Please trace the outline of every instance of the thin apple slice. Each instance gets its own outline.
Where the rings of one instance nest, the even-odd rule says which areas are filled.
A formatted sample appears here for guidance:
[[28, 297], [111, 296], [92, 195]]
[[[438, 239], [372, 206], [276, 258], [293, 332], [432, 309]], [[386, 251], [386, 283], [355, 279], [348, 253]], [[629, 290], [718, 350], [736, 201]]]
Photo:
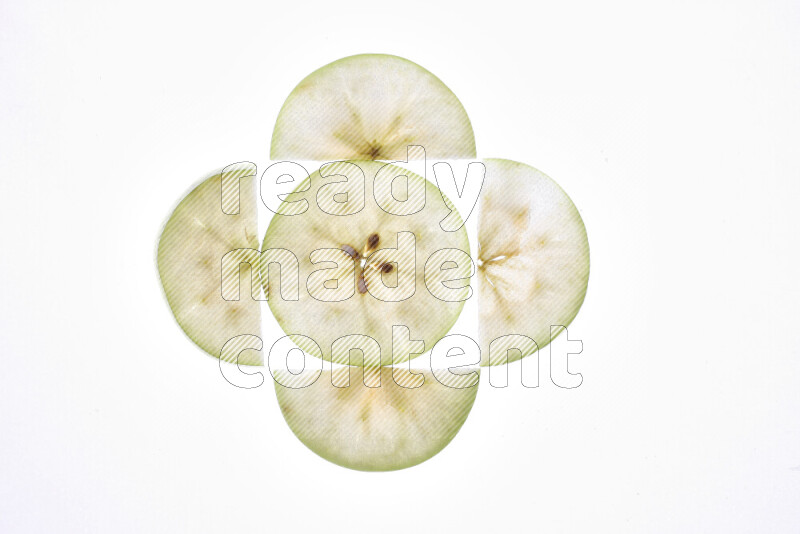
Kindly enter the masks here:
[[[305, 342], [304, 335], [314, 340], [326, 360], [342, 364], [376, 366], [402, 362], [418, 354], [392, 354], [392, 326], [408, 326], [410, 339], [424, 341], [424, 350], [429, 350], [454, 324], [466, 299], [463, 292], [456, 299], [430, 291], [428, 287], [443, 289], [441, 283], [433, 279], [451, 258], [458, 266], [448, 278], [466, 279], [472, 266], [465, 227], [452, 232], [445, 232], [438, 224], [452, 211], [451, 219], [459, 217], [454, 208], [431, 182], [400, 167], [369, 161], [332, 163], [322, 167], [324, 178], [318, 170], [287, 196], [270, 223], [261, 250], [284, 250], [293, 253], [299, 262], [299, 300], [283, 299], [283, 292], [266, 290], [269, 306], [280, 326], [306, 352], [315, 354], [319, 351]], [[396, 198], [423, 199], [423, 206], [417, 203], [413, 213], [397, 215], [385, 211], [376, 199]], [[335, 211], [343, 209], [333, 201], [324, 206], [318, 202], [327, 196], [323, 190], [333, 187], [340, 191], [334, 198], [348, 198], [360, 210], [348, 215]], [[396, 263], [384, 263], [390, 249], [406, 250]], [[375, 180], [376, 175], [385, 177], [408, 176], [405, 186], [382, 178]], [[308, 210], [302, 214], [290, 215], [302, 199], [308, 202]], [[266, 287], [270, 281], [266, 260], [262, 264], [262, 280]], [[341, 337], [359, 336], [357, 351]]]
[[[589, 278], [589, 246], [585, 228], [578, 210], [564, 191], [551, 179], [533, 167], [508, 160], [485, 159], [486, 175], [481, 201], [478, 236], [479, 248], [479, 312], [482, 364], [495, 365], [513, 361], [531, 354], [549, 343], [552, 325], [568, 326], [577, 314], [584, 300]], [[512, 334], [526, 336], [536, 343], [520, 343], [521, 338], [506, 338], [494, 344], [495, 353], [490, 356], [490, 343], [494, 340]]]
[[[255, 186], [254, 176], [241, 177], [252, 170], [245, 166], [241, 168], [226, 167], [226, 179], [240, 180], [238, 214], [233, 215], [223, 212], [221, 190], [222, 173], [217, 172], [194, 188], [177, 206], [164, 227], [158, 246], [157, 261], [161, 281], [171, 310], [181, 328], [198, 346], [211, 355], [219, 358], [226, 341], [243, 334], [260, 335], [260, 305], [245, 288], [247, 277], [243, 277], [240, 300], [226, 300], [222, 298], [221, 283], [222, 257], [230, 251], [243, 248], [258, 249]], [[262, 365], [260, 353], [245, 350], [239, 358], [239, 364]], [[235, 211], [235, 198], [225, 198], [227, 212]], [[259, 271], [255, 271], [252, 282], [260, 292]], [[232, 351], [229, 356], [236, 357], [236, 351]]]
[[[430, 372], [413, 372], [397, 368], [382, 367], [379, 387], [366, 387], [361, 379], [361, 370], [351, 367], [322, 372], [312, 385], [305, 387], [286, 387], [280, 383], [291, 385], [293, 377], [288, 371], [277, 371], [275, 386], [280, 408], [289, 427], [302, 443], [321, 457], [341, 466], [364, 471], [390, 471], [414, 466], [434, 456], [452, 440], [464, 423], [473, 405], [478, 389], [477, 378], [463, 382], [456, 388], [439, 382]], [[425, 382], [419, 387], [403, 387], [418, 382], [420, 374]]]
[[366, 54], [342, 58], [315, 71], [299, 83], [286, 100], [277, 119], [272, 138], [271, 159], [298, 159], [328, 161], [341, 159], [406, 160], [407, 145], [422, 145], [429, 158], [475, 158], [475, 141], [470, 121], [460, 101], [437, 77], [415, 63], [396, 56], [377, 54]]

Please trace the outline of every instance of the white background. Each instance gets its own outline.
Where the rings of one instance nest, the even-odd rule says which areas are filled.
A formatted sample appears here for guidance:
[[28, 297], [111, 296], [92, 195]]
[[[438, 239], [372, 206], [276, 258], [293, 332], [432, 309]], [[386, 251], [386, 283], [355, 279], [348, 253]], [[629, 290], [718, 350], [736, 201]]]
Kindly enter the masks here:
[[[239, 2], [7, 2], [0, 4], [0, 212], [4, 231], [0, 259], [0, 532], [336, 532], [799, 532], [800, 522], [800, 350], [798, 261], [800, 177], [800, 6], [795, 2], [538, 2], [524, 9], [521, 2], [451, 3]], [[460, 97], [473, 123], [480, 156], [522, 160], [548, 173], [568, 191], [585, 219], [593, 257], [588, 298], [569, 335], [584, 341], [584, 352], [572, 361], [585, 380], [576, 390], [562, 390], [545, 380], [538, 389], [482, 387], [471, 416], [453, 443], [431, 461], [402, 472], [370, 474], [346, 470], [318, 458], [295, 439], [282, 420], [271, 387], [243, 392], [221, 379], [215, 359], [204, 356], [180, 333], [161, 294], [153, 256], [162, 221], [188, 186], [211, 170], [242, 159], [266, 166], [272, 125], [285, 97], [303, 76], [334, 59], [361, 52], [390, 52], [418, 62], [441, 78]]]

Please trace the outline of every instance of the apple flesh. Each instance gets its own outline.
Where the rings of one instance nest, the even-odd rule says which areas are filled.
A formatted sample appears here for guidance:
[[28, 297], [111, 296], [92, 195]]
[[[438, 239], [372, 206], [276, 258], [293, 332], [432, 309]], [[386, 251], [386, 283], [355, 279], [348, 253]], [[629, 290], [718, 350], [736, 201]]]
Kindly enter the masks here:
[[361, 373], [350, 367], [322, 372], [316, 382], [306, 387], [286, 387], [279, 382], [291, 385], [292, 375], [287, 371], [278, 371], [275, 388], [280, 408], [288, 425], [297, 438], [316, 454], [340, 466], [363, 471], [390, 471], [414, 466], [434, 456], [452, 440], [464, 423], [473, 405], [478, 389], [477, 380], [469, 387], [451, 387], [438, 382], [430, 372], [412, 373], [404, 369], [383, 367], [380, 372], [380, 387], [367, 387], [361, 380]]
[[[399, 167], [368, 161], [334, 163], [313, 174], [288, 195], [270, 224], [264, 239], [262, 250], [283, 250], [292, 252], [299, 264], [300, 291], [297, 300], [285, 299], [283, 287], [284, 266], [279, 277], [271, 272], [266, 261], [262, 262], [262, 277], [271, 311], [282, 328], [306, 353], [317, 354], [317, 347], [309, 346], [300, 335], [312, 338], [327, 360], [350, 365], [388, 365], [408, 360], [419, 353], [392, 352], [392, 326], [408, 326], [414, 338], [424, 342], [424, 350], [429, 350], [454, 324], [468, 295], [469, 288], [451, 289], [435, 278], [455, 265], [449, 278], [466, 278], [471, 267], [468, 238], [464, 227], [452, 232], [444, 231], [438, 224], [455, 209], [431, 182]], [[301, 200], [309, 202], [305, 213], [290, 215]], [[352, 350], [352, 336], [360, 336], [360, 350]], [[355, 205], [337, 204], [336, 198], [346, 198]], [[408, 214], [400, 214], [409, 202], [415, 205]], [[440, 292], [427, 290], [429, 286], [439, 288]]]
[[422, 145], [430, 158], [475, 158], [475, 142], [471, 124], [464, 108], [452, 92], [435, 76], [415, 63], [399, 57], [380, 54], [366, 54], [343, 58], [319, 69], [300, 82], [286, 100], [278, 116], [272, 137], [271, 156], [272, 160], [293, 159], [328, 161], [343, 159], [374, 160], [405, 160], [408, 145]]
[[590, 268], [588, 239], [581, 216], [569, 197], [553, 180], [533, 167], [509, 160], [491, 159], [484, 161], [486, 172], [480, 207], [478, 238], [480, 254], [478, 272], [479, 314], [482, 364], [500, 365], [530, 355], [550, 343], [551, 326], [568, 326], [577, 314], [586, 296]]
[[[230, 170], [231, 179], [240, 179], [238, 214], [229, 214], [223, 211], [221, 191], [222, 174], [218, 172], [207, 178], [183, 198], [173, 212], [164, 227], [158, 245], [157, 262], [161, 283], [171, 310], [178, 323], [189, 338], [210, 355], [219, 358], [223, 347], [231, 339], [243, 334], [260, 335], [260, 303], [252, 298], [250, 292], [243, 290], [239, 300], [225, 300], [221, 294], [222, 258], [230, 251], [243, 248], [258, 248], [255, 187], [254, 177], [239, 177], [244, 171]], [[244, 351], [239, 359], [240, 364], [260, 365], [263, 359], [255, 351]], [[256, 270], [253, 282], [259, 290], [260, 284]], [[226, 351], [226, 357], [236, 357], [236, 351]]]

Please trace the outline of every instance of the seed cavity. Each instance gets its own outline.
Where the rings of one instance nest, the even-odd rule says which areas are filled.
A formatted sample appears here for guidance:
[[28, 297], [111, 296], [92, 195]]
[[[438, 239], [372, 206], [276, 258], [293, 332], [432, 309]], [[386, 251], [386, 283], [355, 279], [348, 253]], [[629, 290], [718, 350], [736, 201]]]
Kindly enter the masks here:
[[358, 251], [351, 246], [349, 245], [342, 245], [341, 250], [342, 250], [354, 259], [358, 259], [359, 255]]
[[367, 153], [370, 158], [374, 160], [376, 159], [380, 159], [382, 148], [380, 144], [376, 141], [372, 141], [374, 142], [370, 143], [367, 149]]
[[359, 274], [357, 285], [359, 294], [364, 294], [367, 292], [367, 288], [363, 273], [363, 272]]
[[341, 245], [340, 249], [355, 260], [360, 260], [356, 266], [357, 270], [357, 281], [356, 285], [359, 294], [363, 295], [368, 292], [364, 271], [368, 268], [375, 270], [379, 270], [384, 273], [389, 273], [393, 271], [393, 266], [388, 263], [382, 263], [380, 266], [373, 263], [368, 264], [367, 259], [372, 251], [377, 248], [380, 241], [380, 237], [377, 233], [373, 233], [368, 236], [364, 248], [359, 253], [355, 248], [348, 244]]
[[375, 248], [378, 244], [380, 240], [379, 235], [376, 233], [372, 233], [374, 234], [370, 235], [367, 242], [369, 249]]

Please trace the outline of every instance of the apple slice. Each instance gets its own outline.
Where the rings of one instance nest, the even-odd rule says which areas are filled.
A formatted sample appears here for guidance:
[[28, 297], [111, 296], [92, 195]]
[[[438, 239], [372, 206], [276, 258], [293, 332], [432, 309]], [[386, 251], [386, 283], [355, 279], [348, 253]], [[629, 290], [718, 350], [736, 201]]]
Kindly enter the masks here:
[[[400, 368], [382, 367], [380, 387], [367, 387], [361, 380], [361, 371], [351, 367], [322, 372], [312, 385], [305, 387], [291, 387], [294, 376], [287, 371], [277, 371], [275, 385], [278, 401], [283, 415], [292, 432], [310, 449], [321, 457], [341, 466], [364, 471], [390, 471], [414, 466], [434, 456], [454, 438], [469, 414], [478, 390], [477, 378], [453, 387], [440, 383], [430, 372], [411, 372]], [[425, 382], [419, 387], [408, 387], [419, 382], [421, 375]]]
[[[478, 233], [479, 251], [479, 312], [482, 364], [496, 365], [517, 360], [550, 343], [551, 325], [568, 326], [579, 311], [586, 293], [589, 275], [589, 247], [585, 227], [578, 211], [566, 193], [551, 179], [533, 167], [508, 160], [485, 159], [486, 175], [482, 194]], [[494, 353], [490, 355], [490, 343], [494, 340], [512, 334], [528, 336], [535, 344], [520, 338], [506, 338], [493, 345]]]
[[[222, 199], [221, 192], [222, 173], [217, 172], [194, 188], [177, 206], [163, 229], [158, 246], [157, 261], [160, 278], [168, 303], [179, 325], [192, 341], [209, 354], [219, 358], [223, 347], [228, 340], [243, 334], [260, 335], [260, 305], [243, 286], [240, 300], [226, 300], [222, 298], [221, 283], [222, 257], [230, 251], [242, 248], [258, 249], [255, 189], [254, 176], [241, 177], [256, 170], [252, 164], [238, 165], [225, 168], [225, 179], [240, 180], [238, 209], [235, 196]], [[261, 366], [262, 356], [254, 351], [244, 351], [238, 363]], [[260, 292], [259, 272], [254, 272], [252, 282]], [[225, 359], [236, 356], [238, 351], [232, 351]], [[228, 213], [223, 212], [223, 199]]]
[[[470, 291], [469, 287], [451, 288], [465, 283], [446, 281], [468, 279], [472, 266], [466, 229], [445, 232], [438, 224], [447, 216], [456, 221], [458, 212], [430, 181], [394, 165], [368, 161], [327, 163], [287, 195], [270, 222], [262, 247], [265, 252], [271, 249], [290, 251], [299, 261], [299, 300], [284, 299], [284, 291], [269, 291], [271, 273], [275, 285], [278, 279], [268, 268], [267, 260], [262, 262], [262, 277], [270, 308], [281, 327], [304, 351], [341, 364], [375, 366], [403, 362], [416, 355], [404, 350], [392, 354], [392, 326], [408, 327], [410, 340], [424, 340], [424, 350], [429, 350], [454, 324]], [[304, 213], [292, 215], [298, 206], [307, 202], [309, 208]], [[354, 346], [343, 337], [360, 336]], [[348, 199], [347, 204], [338, 204], [336, 199]], [[309, 344], [304, 336], [310, 337], [317, 345]]]
[[396, 56], [377, 54], [365, 54], [340, 59], [315, 71], [299, 83], [286, 100], [278, 116], [272, 138], [271, 159], [296, 159], [328, 161], [341, 159], [376, 160], [405, 160], [408, 145], [422, 145], [430, 158], [470, 158], [475, 156], [475, 141], [470, 121], [460, 101], [437, 77], [415, 63]]

